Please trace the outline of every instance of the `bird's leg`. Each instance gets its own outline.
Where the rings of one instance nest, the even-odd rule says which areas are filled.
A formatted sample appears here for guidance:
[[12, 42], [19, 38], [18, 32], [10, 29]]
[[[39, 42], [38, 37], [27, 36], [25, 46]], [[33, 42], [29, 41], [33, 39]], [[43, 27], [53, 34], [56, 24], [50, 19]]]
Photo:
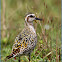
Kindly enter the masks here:
[[29, 62], [30, 62], [30, 61], [31, 56], [30, 58], [31, 54], [29, 53]]
[[20, 55], [19, 58], [18, 62], [20, 62]]

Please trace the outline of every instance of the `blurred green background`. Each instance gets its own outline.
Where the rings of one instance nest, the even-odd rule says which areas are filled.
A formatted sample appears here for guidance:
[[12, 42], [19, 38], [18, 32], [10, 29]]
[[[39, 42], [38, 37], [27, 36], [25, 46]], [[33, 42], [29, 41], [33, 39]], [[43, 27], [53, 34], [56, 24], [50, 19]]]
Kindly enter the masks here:
[[[60, 62], [61, 60], [61, 51], [60, 53], [61, 49], [61, 0], [1, 0], [1, 34], [2, 32], [1, 37], [1, 62], [5, 62], [4, 60], [6, 56], [10, 54], [12, 50], [12, 46], [14, 42], [15, 37], [21, 32], [24, 27], [24, 18], [26, 14], [26, 13], [31, 12], [35, 14], [36, 14], [37, 17], [41, 18], [45, 19], [44, 20], [40, 22], [38, 20], [36, 24], [34, 21], [34, 26], [36, 30], [37, 34], [37, 36], [38, 40], [37, 45], [31, 55], [31, 62], [47, 62], [45, 61], [50, 62], [55, 62], [59, 61]], [[27, 56], [23, 56], [20, 58], [21, 62], [28, 62], [28, 58]], [[11, 59], [10, 59], [6, 62], [16, 62], [18, 61], [18, 57], [16, 60], [13, 58]]]

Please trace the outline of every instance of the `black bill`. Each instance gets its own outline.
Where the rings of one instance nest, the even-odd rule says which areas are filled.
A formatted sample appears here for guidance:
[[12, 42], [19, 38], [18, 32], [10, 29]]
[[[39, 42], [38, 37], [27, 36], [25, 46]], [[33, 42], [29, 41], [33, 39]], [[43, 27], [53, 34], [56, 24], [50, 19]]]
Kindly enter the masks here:
[[38, 20], [42, 20], [44, 19], [36, 18], [34, 19]]

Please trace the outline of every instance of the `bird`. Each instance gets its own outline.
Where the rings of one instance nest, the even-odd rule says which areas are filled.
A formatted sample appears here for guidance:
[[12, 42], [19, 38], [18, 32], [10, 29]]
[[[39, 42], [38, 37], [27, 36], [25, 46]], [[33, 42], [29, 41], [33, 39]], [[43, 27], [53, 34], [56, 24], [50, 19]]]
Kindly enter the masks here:
[[6, 59], [8, 59], [12, 58], [19, 57], [19, 62], [20, 62], [20, 56], [25, 55], [29, 57], [29, 62], [30, 62], [31, 58], [31, 53], [34, 49], [36, 45], [37, 41], [37, 35], [35, 30], [33, 24], [34, 21], [38, 20], [42, 21], [42, 19], [36, 17], [36, 15], [32, 13], [28, 14], [25, 16], [25, 26], [23, 30], [16, 36], [14, 43], [12, 47], [12, 51], [11, 54], [6, 57]]

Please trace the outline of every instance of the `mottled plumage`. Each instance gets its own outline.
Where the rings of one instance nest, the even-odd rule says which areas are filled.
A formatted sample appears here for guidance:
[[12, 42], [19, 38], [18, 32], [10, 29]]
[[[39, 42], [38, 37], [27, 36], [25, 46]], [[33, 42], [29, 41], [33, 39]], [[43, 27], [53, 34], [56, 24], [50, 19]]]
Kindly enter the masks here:
[[31, 30], [29, 29], [32, 29], [26, 26], [22, 32], [16, 37], [15, 42], [13, 46], [12, 52], [13, 50], [13, 53], [16, 49], [20, 49], [20, 52], [15, 52], [14, 57], [17, 55], [22, 54], [27, 54], [33, 50], [36, 44], [37, 40], [37, 38], [36, 33], [35, 33]]
[[33, 26], [33, 20], [39, 20], [41, 19], [36, 18], [35, 14], [30, 14], [25, 17], [25, 22], [26, 26], [25, 27], [22, 31], [20, 34], [19, 32], [19, 34], [16, 38], [12, 48], [12, 53], [8, 56], [6, 58], [10, 59], [10, 58], [23, 55], [29, 55], [29, 62], [30, 60], [30, 54], [33, 50], [36, 45], [37, 41], [37, 36], [35, 30]]

